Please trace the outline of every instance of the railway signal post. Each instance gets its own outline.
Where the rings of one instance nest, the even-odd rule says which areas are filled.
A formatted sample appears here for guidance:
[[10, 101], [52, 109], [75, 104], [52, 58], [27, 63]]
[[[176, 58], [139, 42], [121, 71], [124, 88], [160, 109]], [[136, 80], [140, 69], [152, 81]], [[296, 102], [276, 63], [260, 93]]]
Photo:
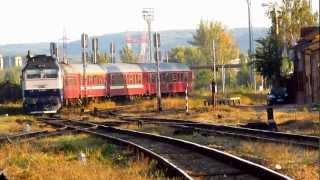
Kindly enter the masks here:
[[114, 42], [111, 42], [110, 45], [110, 49], [111, 59], [111, 63], [115, 63], [115, 47]]
[[212, 70], [213, 68], [213, 79], [211, 83], [212, 93], [212, 104], [214, 108], [216, 105], [216, 94], [217, 90], [216, 81], [216, 62], [215, 47], [215, 42], [213, 39], [212, 44], [212, 53], [213, 61], [213, 65]]
[[161, 89], [160, 85], [161, 87], [160, 78], [160, 65], [159, 63], [160, 59], [159, 55], [160, 56], [159, 50], [160, 44], [160, 34], [156, 32], [153, 37], [155, 50], [155, 58], [157, 69], [156, 67], [157, 71], [157, 102], [158, 112], [160, 112], [162, 111], [161, 96]]
[[185, 95], [186, 105], [186, 114], [189, 115], [189, 109], [188, 96], [188, 83], [187, 83], [185, 91]]
[[86, 61], [87, 56], [88, 40], [88, 35], [84, 33], [81, 36], [81, 41], [82, 53], [83, 69], [83, 77], [84, 93], [84, 103], [87, 104], [87, 86], [86, 77], [86, 73], [87, 59]]

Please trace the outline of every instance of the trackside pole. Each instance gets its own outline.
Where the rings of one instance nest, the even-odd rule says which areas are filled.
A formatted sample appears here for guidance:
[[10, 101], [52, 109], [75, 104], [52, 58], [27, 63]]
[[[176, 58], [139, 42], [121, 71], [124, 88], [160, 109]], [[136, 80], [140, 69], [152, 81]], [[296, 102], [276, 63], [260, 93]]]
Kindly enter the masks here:
[[188, 83], [187, 83], [185, 91], [185, 97], [186, 107], [185, 105], [186, 109], [186, 114], [189, 114], [189, 110], [188, 97]]
[[155, 34], [154, 32], [154, 39], [155, 55], [156, 66], [157, 74], [157, 106], [158, 112], [161, 112], [162, 110], [161, 96], [161, 92], [160, 71], [160, 55], [159, 51], [160, 45], [160, 34], [156, 32]]
[[268, 124], [271, 129], [275, 131], [277, 131], [277, 126], [275, 121], [274, 118], [273, 108], [271, 107], [267, 107], [267, 114]]

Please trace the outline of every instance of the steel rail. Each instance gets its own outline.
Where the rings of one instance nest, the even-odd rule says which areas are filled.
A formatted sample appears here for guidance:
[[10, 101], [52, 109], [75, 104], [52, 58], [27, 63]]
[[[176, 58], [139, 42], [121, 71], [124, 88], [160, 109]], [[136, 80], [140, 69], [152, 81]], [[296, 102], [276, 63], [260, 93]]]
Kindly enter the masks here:
[[302, 146], [313, 148], [320, 148], [320, 137], [288, 133], [256, 129], [223, 125], [218, 125], [191, 121], [172, 119], [166, 119], [147, 117], [122, 117], [121, 120], [130, 121], [135, 121], [133, 122], [141, 121], [144, 123], [161, 124], [165, 124], [172, 127], [190, 129], [202, 132], [219, 134], [231, 136], [236, 137], [267, 141], [279, 143], [285, 143]]
[[[226, 177], [230, 177], [234, 178], [238, 177], [242, 177], [254, 179], [292, 179], [286, 176], [265, 167], [251, 162], [227, 153], [211, 148], [194, 143], [174, 138], [135, 131], [122, 129], [108, 126], [97, 125], [98, 128], [94, 129], [77, 129], [80, 127], [73, 127], [80, 131], [104, 137], [114, 142], [116, 141], [121, 144], [125, 144], [146, 153], [156, 159], [160, 159], [161, 162], [170, 162], [171, 165], [166, 164], [177, 173], [186, 179], [198, 178], [199, 176], [205, 178]], [[187, 158], [198, 156], [201, 161], [205, 162], [206, 166], [210, 166], [204, 168], [200, 166], [192, 167], [187, 167], [185, 163], [199, 163], [198, 158], [189, 159]], [[177, 151], [168, 153], [169, 148], [164, 148], [165, 150], [160, 149], [164, 147], [171, 147]], [[223, 166], [218, 169], [223, 169], [222, 171], [213, 168], [218, 165]], [[202, 173], [193, 172], [191, 168], [199, 168], [196, 170]], [[87, 124], [86, 122], [74, 121], [76, 123], [82, 123]], [[186, 158], [182, 163], [180, 158]], [[66, 121], [61, 121], [59, 122], [63, 123]], [[150, 150], [154, 154], [150, 154]], [[92, 125], [93, 123], [88, 123]]]
[[44, 130], [32, 132], [27, 132], [14, 134], [5, 136], [0, 138], [0, 144], [10, 142], [8, 143], [13, 143], [14, 141], [21, 140], [29, 140], [31, 139], [49, 137], [56, 136], [69, 133], [73, 133], [74, 131], [73, 129], [69, 129], [66, 127], [61, 127], [54, 131], [52, 131]]
[[0, 171], [0, 180], [7, 180], [8, 179], [5, 174], [4, 171]]

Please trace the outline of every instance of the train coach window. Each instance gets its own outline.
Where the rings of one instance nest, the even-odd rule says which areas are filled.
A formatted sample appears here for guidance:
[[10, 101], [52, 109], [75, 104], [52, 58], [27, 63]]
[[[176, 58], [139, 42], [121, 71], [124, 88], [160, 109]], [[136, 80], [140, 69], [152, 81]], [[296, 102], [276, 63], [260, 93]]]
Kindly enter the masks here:
[[57, 70], [55, 69], [44, 69], [42, 73], [43, 73], [43, 78], [57, 78], [58, 74]]
[[156, 83], [156, 74], [154, 73], [152, 74], [151, 75], [151, 81], [152, 83]]
[[181, 81], [179, 82], [183, 81], [183, 73], [179, 73], [179, 76], [178, 81]]
[[161, 73], [160, 75], [160, 79], [161, 81], [165, 81], [165, 82], [169, 81], [169, 77], [168, 79], [169, 75], [169, 73]]
[[172, 73], [172, 82], [176, 82], [177, 80], [177, 74], [176, 73]]
[[186, 82], [188, 81], [188, 73], [183, 73], [183, 81]]
[[27, 70], [26, 73], [26, 78], [29, 79], [36, 79], [41, 78], [41, 73], [39, 69], [35, 69], [33, 70]]
[[142, 74], [138, 75], [138, 84], [142, 84], [142, 75], [140, 75]]
[[124, 85], [124, 75], [120, 74], [114, 74], [112, 75], [111, 76], [111, 81], [112, 85]]
[[128, 73], [130, 74], [126, 74], [126, 83], [129, 84], [133, 84], [133, 74]]

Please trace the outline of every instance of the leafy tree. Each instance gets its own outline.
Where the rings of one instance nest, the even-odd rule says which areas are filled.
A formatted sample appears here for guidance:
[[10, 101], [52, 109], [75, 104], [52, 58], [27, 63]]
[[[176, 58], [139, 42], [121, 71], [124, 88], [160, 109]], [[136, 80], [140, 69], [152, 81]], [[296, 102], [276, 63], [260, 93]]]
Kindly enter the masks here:
[[200, 63], [209, 64], [207, 63], [212, 63], [213, 55], [212, 51], [213, 47], [212, 48], [213, 39], [215, 42], [216, 56], [217, 62], [223, 64], [223, 63], [227, 63], [231, 60], [237, 58], [239, 50], [235, 43], [235, 42], [232, 36], [228, 31], [227, 28], [222, 25], [222, 23], [218, 22], [207, 22], [201, 21], [197, 30], [193, 37], [193, 41], [189, 42], [193, 45], [199, 48], [204, 56], [206, 61]]
[[5, 79], [4, 80], [5, 76], [5, 71], [4, 70], [0, 70], [0, 83], [2, 83]]
[[302, 27], [307, 26], [316, 25], [318, 13], [312, 13], [307, 0], [282, 0], [282, 3], [278, 10], [276, 10], [276, 4], [271, 4], [268, 9], [267, 13], [272, 21], [272, 26], [270, 27], [270, 31], [267, 37], [264, 38], [257, 41], [258, 43], [256, 50], [256, 62], [255, 60], [256, 70], [258, 72], [269, 80], [275, 85], [281, 80], [285, 78], [288, 78], [293, 68], [293, 62], [286, 55], [286, 51], [288, 47], [290, 48], [299, 39], [300, 35], [300, 31]]
[[200, 70], [195, 73], [196, 80], [195, 83], [195, 88], [199, 89], [200, 88], [209, 87], [211, 85], [212, 77], [212, 71], [210, 70]]
[[171, 50], [169, 54], [170, 59], [176, 61], [177, 61], [180, 63], [192, 65], [195, 64], [203, 64], [202, 61], [204, 61], [204, 57], [203, 57], [202, 53], [199, 48], [195, 47], [178, 47], [171, 49]]
[[268, 35], [268, 36], [264, 38], [257, 41], [258, 44], [256, 48], [256, 52], [255, 57], [256, 57], [255, 64], [256, 71], [258, 72], [269, 80], [274, 81], [278, 81], [281, 77], [281, 69], [282, 61], [281, 43], [277, 37], [276, 36]]
[[270, 28], [274, 33], [276, 30], [276, 22], [278, 25], [278, 30], [280, 39], [285, 45], [289, 47], [297, 42], [300, 36], [300, 31], [302, 27], [309, 26], [313, 26], [318, 25], [319, 12], [313, 13], [309, 5], [309, 0], [282, 0], [282, 2], [278, 9], [276, 9], [276, 4], [271, 4], [268, 9], [267, 13], [272, 21], [274, 25]]
[[0, 83], [7, 81], [11, 82], [10, 83], [19, 85], [20, 84], [21, 68], [17, 67], [13, 67], [15, 68], [12, 68], [5, 70], [0, 71]]
[[122, 61], [122, 62], [127, 63], [137, 63], [138, 61], [138, 56], [134, 54], [134, 52], [127, 46], [125, 46], [120, 52], [120, 57]]
[[[194, 46], [188, 47], [179, 47], [175, 48], [170, 51], [170, 59], [174, 59], [181, 63], [192, 65], [201, 65], [212, 64], [213, 59], [212, 48], [212, 41], [215, 40], [216, 56], [217, 64], [222, 63], [229, 63], [230, 60], [238, 57], [239, 50], [234, 41], [233, 38], [226, 28], [219, 22], [207, 22], [201, 21], [197, 30], [193, 37], [193, 40], [189, 43]], [[200, 70], [195, 72], [196, 81], [195, 87], [198, 88], [209, 87], [210, 84], [213, 77], [213, 74], [211, 70]], [[221, 75], [217, 72], [217, 79]], [[231, 80], [231, 72], [228, 79]], [[233, 78], [237, 75], [233, 75], [232, 78]]]
[[237, 73], [236, 77], [237, 81], [237, 85], [248, 87], [250, 84], [250, 80], [249, 76], [250, 78], [249, 66], [246, 62], [246, 58], [245, 55], [241, 54], [240, 57], [240, 62], [242, 65], [240, 69]]
[[97, 61], [98, 64], [105, 64], [109, 62], [111, 62], [111, 57], [106, 53], [102, 53], [104, 54], [98, 54]]

